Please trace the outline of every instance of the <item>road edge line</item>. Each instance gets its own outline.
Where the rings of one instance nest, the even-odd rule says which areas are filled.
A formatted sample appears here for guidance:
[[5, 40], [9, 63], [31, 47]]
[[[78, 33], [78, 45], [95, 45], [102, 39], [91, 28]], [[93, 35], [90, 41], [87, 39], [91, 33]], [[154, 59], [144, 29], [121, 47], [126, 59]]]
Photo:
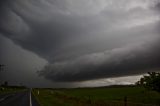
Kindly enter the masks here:
[[32, 104], [31, 93], [32, 89], [30, 89], [30, 106], [32, 106]]
[[11, 94], [9, 95], [8, 95], [0, 99], [0, 103], [1, 102], [5, 100], [9, 97], [15, 94]]

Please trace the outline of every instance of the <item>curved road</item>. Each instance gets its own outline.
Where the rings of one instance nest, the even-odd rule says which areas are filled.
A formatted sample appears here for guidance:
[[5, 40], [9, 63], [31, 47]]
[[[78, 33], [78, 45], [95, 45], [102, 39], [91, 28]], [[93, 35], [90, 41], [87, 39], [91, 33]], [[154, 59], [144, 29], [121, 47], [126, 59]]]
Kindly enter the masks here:
[[2, 95], [0, 95], [0, 106], [40, 106], [33, 95], [30, 91], [31, 90], [26, 90], [28, 91], [24, 91], [10, 94]]

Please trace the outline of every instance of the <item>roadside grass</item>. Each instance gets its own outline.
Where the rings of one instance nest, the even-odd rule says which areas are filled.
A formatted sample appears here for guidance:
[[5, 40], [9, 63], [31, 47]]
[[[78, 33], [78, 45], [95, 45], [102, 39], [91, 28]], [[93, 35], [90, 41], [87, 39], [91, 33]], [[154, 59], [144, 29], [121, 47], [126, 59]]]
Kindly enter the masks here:
[[[147, 106], [160, 105], [160, 94], [154, 91], [149, 91], [145, 89], [142, 87], [113, 87], [109, 88], [85, 88], [67, 89], [33, 89], [33, 92], [36, 97], [41, 105], [42, 106], [53, 106], [51, 105], [58, 106], [124, 106], [124, 98], [127, 97], [127, 106]], [[147, 105], [147, 104], [151, 104], [152, 105]], [[38, 93], [39, 91], [39, 95]]]
[[22, 88], [24, 89], [20, 88], [16, 88], [8, 87], [0, 87], [0, 94], [15, 93], [13, 92], [23, 91], [27, 89]]
[[[72, 106], [71, 103], [67, 102], [65, 102], [61, 100], [58, 98], [57, 97], [55, 90], [53, 93], [52, 90], [44, 89], [33, 89], [32, 91], [37, 100], [41, 106], [54, 106], [52, 105], [57, 106]], [[38, 93], [39, 91], [39, 95]]]

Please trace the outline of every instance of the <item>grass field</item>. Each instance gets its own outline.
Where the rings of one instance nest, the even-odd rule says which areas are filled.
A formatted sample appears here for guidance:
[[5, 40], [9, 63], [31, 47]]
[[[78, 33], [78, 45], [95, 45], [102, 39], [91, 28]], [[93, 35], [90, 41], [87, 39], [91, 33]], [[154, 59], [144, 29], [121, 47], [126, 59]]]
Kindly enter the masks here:
[[[107, 88], [85, 88], [67, 89], [34, 89], [33, 92], [39, 102], [42, 106], [125, 106], [125, 102], [127, 105], [128, 106], [147, 106], [160, 105], [160, 94], [154, 91], [149, 91], [145, 89], [142, 87], [111, 87]], [[39, 91], [39, 95], [38, 93]]]
[[0, 87], [0, 94], [12, 93], [15, 92], [25, 90], [27, 90], [23, 88], [19, 88], [7, 87]]

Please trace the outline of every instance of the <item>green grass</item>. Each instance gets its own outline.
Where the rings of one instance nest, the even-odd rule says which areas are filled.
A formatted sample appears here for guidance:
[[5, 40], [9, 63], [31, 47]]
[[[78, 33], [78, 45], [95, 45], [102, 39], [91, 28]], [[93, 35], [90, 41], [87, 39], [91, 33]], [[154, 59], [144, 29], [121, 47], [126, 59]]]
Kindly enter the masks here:
[[[35, 90], [34, 88], [33, 93], [35, 96], [37, 100], [41, 105], [42, 106], [53, 106], [51, 105], [58, 106], [72, 106], [71, 103], [65, 102], [64, 102], [58, 98], [57, 97], [56, 93], [54, 92], [53, 94], [52, 90], [44, 89], [37, 89]], [[38, 96], [38, 92], [39, 90], [39, 94]]]
[[16, 92], [25, 90], [27, 89], [18, 88], [6, 87], [0, 87], [0, 94], [15, 93], [13, 92]]
[[[141, 104], [150, 104], [159, 105], [160, 103], [160, 94], [154, 91], [148, 91], [142, 87], [114, 87], [112, 88], [85, 88], [69, 89], [34, 89], [33, 91], [36, 97], [42, 106], [53, 106], [51, 105], [58, 106], [91, 106], [89, 105], [97, 106], [101, 105], [120, 106], [124, 106], [124, 97], [127, 97], [127, 101], [129, 106], [132, 106], [137, 105], [144, 106]], [[38, 90], [39, 90], [39, 95], [37, 94]]]

